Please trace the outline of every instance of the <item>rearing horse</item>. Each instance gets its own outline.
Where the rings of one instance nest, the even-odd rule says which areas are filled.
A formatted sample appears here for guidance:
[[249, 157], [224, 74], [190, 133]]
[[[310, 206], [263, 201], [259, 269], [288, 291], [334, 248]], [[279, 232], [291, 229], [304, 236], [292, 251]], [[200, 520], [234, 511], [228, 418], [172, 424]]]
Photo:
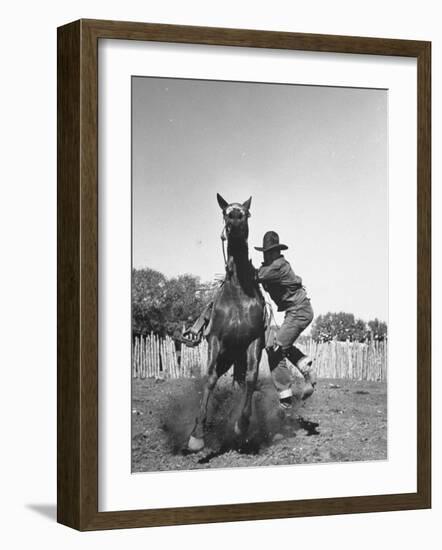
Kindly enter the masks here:
[[227, 238], [227, 259], [225, 279], [214, 301], [209, 325], [208, 344], [208, 378], [205, 386], [198, 416], [188, 442], [188, 450], [196, 452], [204, 448], [204, 436], [209, 400], [219, 377], [226, 373], [234, 365], [234, 379], [243, 387], [243, 403], [240, 416], [235, 425], [235, 432], [238, 437], [247, 434], [252, 408], [252, 397], [255, 390], [258, 376], [258, 368], [265, 341], [265, 303], [248, 256], [248, 219], [250, 215], [251, 196], [244, 204], [234, 203], [229, 204], [217, 193], [218, 203], [223, 212], [225, 231]]

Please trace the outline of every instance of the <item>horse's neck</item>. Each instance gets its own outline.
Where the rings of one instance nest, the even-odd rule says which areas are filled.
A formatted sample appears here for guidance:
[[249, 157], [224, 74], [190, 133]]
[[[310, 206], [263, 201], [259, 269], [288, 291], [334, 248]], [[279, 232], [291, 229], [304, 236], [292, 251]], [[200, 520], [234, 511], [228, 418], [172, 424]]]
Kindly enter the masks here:
[[229, 277], [234, 282], [238, 282], [241, 287], [250, 282], [250, 270], [248, 250], [248, 246], [247, 241], [241, 240], [228, 240], [228, 265]]

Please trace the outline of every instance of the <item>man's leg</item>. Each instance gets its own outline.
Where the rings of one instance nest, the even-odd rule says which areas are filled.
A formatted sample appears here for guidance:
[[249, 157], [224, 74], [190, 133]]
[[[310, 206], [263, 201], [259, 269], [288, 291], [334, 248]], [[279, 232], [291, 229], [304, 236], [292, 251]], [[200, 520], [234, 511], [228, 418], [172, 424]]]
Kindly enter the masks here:
[[305, 381], [302, 398], [305, 399], [313, 393], [316, 382], [316, 378], [312, 370], [312, 359], [304, 354], [300, 349], [293, 345], [293, 344], [302, 332], [311, 322], [313, 318], [313, 311], [308, 301], [300, 307], [286, 310], [285, 319], [277, 335], [276, 342], [281, 348], [283, 356], [288, 358], [294, 366], [296, 366], [303, 376]]
[[291, 401], [292, 397], [291, 382], [291, 378], [285, 358], [283, 357], [281, 347], [276, 345], [276, 341], [277, 331], [276, 327], [268, 325], [266, 329], [265, 340], [265, 347], [267, 354], [269, 367], [271, 374], [274, 386], [278, 393], [281, 407], [286, 409], [287, 405], [287, 401]]

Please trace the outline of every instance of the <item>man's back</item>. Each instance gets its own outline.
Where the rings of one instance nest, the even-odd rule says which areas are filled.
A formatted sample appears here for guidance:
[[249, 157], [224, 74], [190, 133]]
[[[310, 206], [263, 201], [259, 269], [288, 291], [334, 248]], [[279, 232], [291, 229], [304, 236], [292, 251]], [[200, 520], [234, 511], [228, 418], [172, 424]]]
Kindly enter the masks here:
[[282, 254], [268, 265], [262, 265], [258, 271], [258, 279], [263, 285], [265, 289], [270, 295], [273, 300], [277, 305], [279, 311], [283, 311], [290, 307], [302, 304], [307, 297], [305, 290], [302, 285], [302, 278], [295, 274], [289, 263]]

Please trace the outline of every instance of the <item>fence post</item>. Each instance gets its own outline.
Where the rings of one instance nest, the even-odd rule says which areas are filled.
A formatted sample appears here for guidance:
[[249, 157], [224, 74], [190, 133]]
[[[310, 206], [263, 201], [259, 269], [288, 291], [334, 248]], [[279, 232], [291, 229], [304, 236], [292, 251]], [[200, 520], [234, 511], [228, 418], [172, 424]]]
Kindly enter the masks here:
[[135, 337], [132, 353], [133, 371], [133, 376], [135, 379], [138, 375], [137, 368], [137, 359], [138, 341], [138, 337]]

